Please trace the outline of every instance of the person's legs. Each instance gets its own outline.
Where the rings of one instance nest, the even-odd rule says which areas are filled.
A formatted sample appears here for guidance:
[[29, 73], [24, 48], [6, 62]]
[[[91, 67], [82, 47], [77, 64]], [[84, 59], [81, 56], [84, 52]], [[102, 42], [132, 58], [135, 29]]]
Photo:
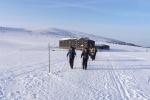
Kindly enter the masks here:
[[88, 59], [85, 59], [85, 69], [87, 69], [87, 65]]
[[71, 58], [69, 58], [69, 59], [70, 69], [71, 67]]
[[74, 56], [72, 59], [72, 68], [73, 70], [74, 62]]
[[70, 57], [69, 61], [71, 69], [73, 69], [73, 59], [71, 58]]
[[82, 59], [82, 66], [84, 70], [84, 59]]
[[94, 61], [96, 57], [96, 52], [94, 55]]
[[94, 54], [92, 52], [91, 56], [92, 62], [94, 59]]
[[83, 61], [82, 64], [84, 70], [85, 68], [85, 59], [83, 57]]
[[94, 59], [94, 55], [92, 55], [92, 62]]

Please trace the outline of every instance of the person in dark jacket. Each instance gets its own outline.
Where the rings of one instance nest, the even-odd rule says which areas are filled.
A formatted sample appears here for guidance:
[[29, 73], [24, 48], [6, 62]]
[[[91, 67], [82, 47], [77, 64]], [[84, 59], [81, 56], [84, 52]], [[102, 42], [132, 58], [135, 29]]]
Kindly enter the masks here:
[[95, 60], [96, 55], [97, 51], [98, 50], [94, 47], [90, 49], [90, 56], [93, 62], [94, 59]]
[[97, 51], [96, 47], [92, 48], [94, 49], [94, 55], [93, 60], [95, 60], [97, 52]]
[[81, 56], [82, 60], [82, 63], [83, 69], [87, 70], [85, 69], [87, 69], [87, 65], [89, 57], [89, 52], [88, 48], [85, 48], [82, 52]]
[[71, 69], [73, 69], [74, 63], [74, 59], [76, 55], [75, 48], [74, 47], [70, 47], [70, 48], [67, 54], [67, 58], [69, 55], [69, 62]]

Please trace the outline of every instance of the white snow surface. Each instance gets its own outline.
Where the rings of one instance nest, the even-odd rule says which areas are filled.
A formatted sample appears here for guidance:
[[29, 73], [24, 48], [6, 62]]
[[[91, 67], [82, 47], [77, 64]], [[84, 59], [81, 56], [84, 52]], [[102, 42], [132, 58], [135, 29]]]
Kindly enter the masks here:
[[[74, 69], [72, 70], [70, 69], [66, 55], [68, 50], [60, 49], [58, 47], [58, 41], [62, 38], [52, 35], [53, 36], [31, 35], [28, 34], [24, 35], [2, 35], [1, 33], [0, 40], [0, 100], [150, 100], [150, 49], [144, 48], [113, 44], [102, 42], [102, 44], [106, 44], [110, 45], [111, 50], [98, 52], [95, 62], [89, 59], [88, 66], [88, 70], [83, 70], [81, 65], [82, 61], [80, 56], [82, 51], [76, 51], [77, 55], [75, 59]], [[48, 74], [48, 45], [49, 41], [51, 46], [50, 59], [50, 70], [50, 74]]]

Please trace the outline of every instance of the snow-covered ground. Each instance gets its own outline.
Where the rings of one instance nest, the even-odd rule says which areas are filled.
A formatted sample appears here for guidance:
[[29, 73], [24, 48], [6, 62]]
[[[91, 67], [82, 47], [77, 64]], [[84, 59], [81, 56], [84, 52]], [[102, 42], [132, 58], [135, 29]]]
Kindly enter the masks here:
[[[75, 65], [73, 70], [70, 69], [68, 64], [66, 55], [67, 51], [62, 49], [57, 48], [58, 44], [59, 37], [52, 36], [48, 36], [36, 35], [38, 36], [30, 35], [2, 35], [1, 33], [0, 40], [0, 100], [150, 100], [150, 49], [113, 44], [109, 44], [111, 48], [111, 51], [106, 51], [98, 52], [96, 59], [96, 61], [89, 61], [87, 70], [82, 70], [81, 61], [80, 54], [81, 56], [81, 51], [77, 51], [77, 56], [75, 59]], [[48, 48], [47, 48], [49, 40], [51, 45], [51, 72], [52, 73], [48, 74]]]

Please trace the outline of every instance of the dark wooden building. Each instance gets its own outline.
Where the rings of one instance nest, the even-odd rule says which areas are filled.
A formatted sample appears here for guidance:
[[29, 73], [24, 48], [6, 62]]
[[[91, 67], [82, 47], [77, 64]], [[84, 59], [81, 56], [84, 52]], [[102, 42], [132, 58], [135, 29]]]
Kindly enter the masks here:
[[89, 47], [94, 47], [95, 45], [95, 41], [91, 40], [87, 38], [79, 38], [81, 39], [72, 38], [68, 39], [70, 38], [66, 39], [68, 38], [64, 39], [63, 39], [59, 41], [59, 47], [62, 48], [67, 49], [71, 47], [69, 46], [72, 46], [79, 50], [80, 50], [86, 47], [91, 48]]
[[97, 50], [109, 50], [110, 48], [110, 46], [109, 45], [101, 44], [102, 45], [97, 45], [95, 46]]

